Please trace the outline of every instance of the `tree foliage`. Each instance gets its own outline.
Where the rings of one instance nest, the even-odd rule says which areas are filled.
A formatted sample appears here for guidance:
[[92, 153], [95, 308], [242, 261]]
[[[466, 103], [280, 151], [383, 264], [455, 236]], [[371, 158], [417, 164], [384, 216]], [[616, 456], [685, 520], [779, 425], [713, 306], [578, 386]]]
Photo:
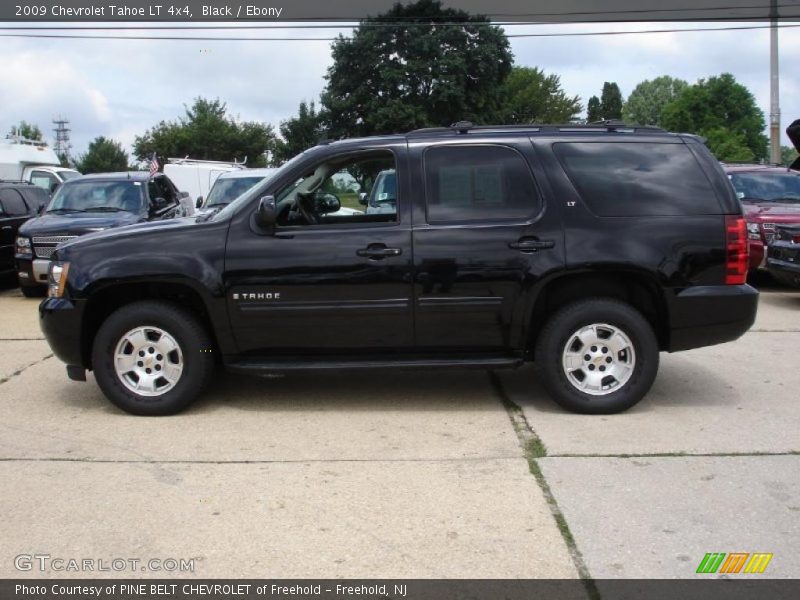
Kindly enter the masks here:
[[665, 75], [654, 79], [643, 81], [636, 86], [629, 96], [623, 108], [623, 120], [627, 123], [632, 124], [661, 126], [661, 113], [665, 106], [674, 100], [689, 85], [686, 81]]
[[582, 110], [579, 96], [570, 97], [562, 90], [559, 76], [554, 74], [548, 75], [538, 68], [514, 66], [500, 89], [500, 93], [503, 103], [499, 114], [500, 122], [514, 124], [543, 123], [561, 123], [575, 119]]
[[618, 85], [614, 82], [604, 82], [600, 99], [600, 111], [602, 120], [619, 120], [622, 118], [623, 104], [622, 96]]
[[596, 122], [602, 120], [602, 116], [600, 106], [600, 99], [596, 96], [591, 96], [587, 104], [587, 122], [591, 123]]
[[662, 126], [669, 130], [698, 134], [707, 138], [709, 147], [718, 159], [729, 161], [749, 161], [765, 159], [767, 155], [767, 138], [764, 134], [765, 122], [763, 113], [758, 107], [752, 93], [729, 73], [724, 73], [706, 80], [702, 79], [682, 91], [675, 99], [663, 108], [661, 122]]
[[123, 149], [120, 143], [112, 139], [99, 136], [90, 143], [87, 152], [78, 158], [76, 162], [76, 167], [82, 174], [115, 172], [128, 170], [128, 155]]
[[11, 136], [16, 136], [30, 140], [37, 141], [43, 141], [43, 135], [41, 130], [38, 125], [32, 124], [22, 120], [19, 124], [11, 127], [9, 134]]
[[188, 156], [195, 159], [229, 161], [237, 160], [241, 162], [246, 158], [249, 167], [264, 167], [267, 162], [267, 154], [272, 148], [274, 137], [272, 126], [257, 122], [240, 122], [228, 115], [226, 104], [218, 99], [210, 100], [198, 97], [191, 107], [185, 107], [185, 115], [176, 121], [163, 121], [147, 131], [144, 135], [135, 137], [134, 150], [137, 160], [148, 160], [155, 151], [162, 163], [168, 157], [183, 157]]
[[786, 166], [790, 166], [799, 156], [797, 151], [793, 147], [785, 146], [781, 146], [781, 164]]
[[[326, 76], [327, 84], [321, 98], [331, 137], [394, 133], [429, 126], [447, 126], [460, 119], [483, 123], [495, 120], [501, 106], [500, 87], [511, 70], [512, 58], [508, 41], [502, 29], [492, 25], [484, 16], [474, 16], [460, 10], [444, 8], [436, 0], [421, 0], [409, 5], [396, 4], [387, 12], [369, 20], [355, 29], [350, 40], [341, 36], [332, 44], [333, 63]], [[382, 27], [371, 27], [366, 23], [382, 23]], [[463, 26], [442, 25], [459, 21]]]
[[275, 141], [272, 161], [273, 165], [279, 165], [312, 146], [316, 145], [323, 135], [323, 123], [321, 114], [317, 112], [314, 103], [301, 102], [296, 116], [281, 122], [279, 129], [281, 138]]

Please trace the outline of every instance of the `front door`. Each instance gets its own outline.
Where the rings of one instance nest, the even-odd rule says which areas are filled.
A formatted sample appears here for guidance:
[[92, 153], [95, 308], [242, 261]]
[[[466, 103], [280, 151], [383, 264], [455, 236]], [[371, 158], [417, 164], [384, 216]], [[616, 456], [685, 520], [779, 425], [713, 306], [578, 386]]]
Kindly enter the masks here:
[[[226, 252], [226, 295], [231, 324], [240, 352], [275, 356], [351, 354], [367, 359], [410, 348], [413, 343], [411, 215], [402, 178], [405, 173], [405, 144], [379, 150], [364, 150], [306, 165], [288, 185], [274, 191], [280, 216], [273, 235], [258, 234], [250, 223], [232, 227]], [[382, 212], [368, 212], [361, 202], [362, 194], [369, 194], [377, 178], [394, 171], [400, 179], [396, 198], [384, 198]]]

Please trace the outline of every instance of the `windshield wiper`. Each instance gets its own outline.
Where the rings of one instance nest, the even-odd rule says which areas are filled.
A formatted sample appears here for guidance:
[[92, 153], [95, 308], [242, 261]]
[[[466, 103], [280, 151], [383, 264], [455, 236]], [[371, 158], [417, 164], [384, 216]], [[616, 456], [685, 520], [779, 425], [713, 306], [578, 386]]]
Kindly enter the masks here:
[[111, 206], [101, 206], [99, 207], [92, 207], [84, 210], [87, 212], [117, 212], [124, 211], [126, 210], [119, 207]]
[[71, 208], [58, 208], [54, 209], [46, 210], [46, 213], [70, 213], [87, 212], [83, 209]]

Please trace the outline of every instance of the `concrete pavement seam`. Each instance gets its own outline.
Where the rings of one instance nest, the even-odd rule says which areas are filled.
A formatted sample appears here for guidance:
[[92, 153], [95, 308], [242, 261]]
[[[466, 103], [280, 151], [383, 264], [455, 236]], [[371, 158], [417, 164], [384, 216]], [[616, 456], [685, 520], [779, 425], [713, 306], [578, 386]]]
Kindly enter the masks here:
[[583, 583], [588, 596], [591, 600], [596, 600], [600, 598], [599, 592], [582, 555], [577, 546], [575, 539], [548, 483], [536, 459], [548, 456], [546, 448], [531, 426], [520, 406], [515, 403], [507, 394], [498, 375], [493, 371], [489, 371], [490, 384], [507, 412], [512, 425], [517, 435], [530, 471], [534, 477], [543, 495], [553, 517], [575, 567]]
[[19, 375], [29, 368], [37, 365], [53, 357], [53, 353], [47, 355], [41, 359], [27, 365], [15, 371], [9, 375], [2, 378], [0, 378], [0, 385]]
[[348, 463], [426, 463], [457, 462], [504, 461], [518, 460], [520, 456], [512, 456], [459, 457], [443, 458], [405, 458], [394, 459], [390, 458], [378, 459], [300, 459], [278, 460], [183, 460], [177, 459], [173, 460], [145, 459], [136, 460], [130, 459], [106, 459], [59, 457], [0, 457], [0, 463], [7, 462], [64, 462], [110, 464], [157, 464], [216, 465], [303, 464]]
[[557, 454], [548, 454], [546, 458], [659, 458], [663, 457], [670, 458], [699, 457], [728, 457], [791, 456], [800, 455], [800, 450], [790, 450], [782, 452], [763, 452], [759, 451], [745, 452], [721, 452], [699, 453], [674, 452], [654, 453], [584, 454], [569, 453]]

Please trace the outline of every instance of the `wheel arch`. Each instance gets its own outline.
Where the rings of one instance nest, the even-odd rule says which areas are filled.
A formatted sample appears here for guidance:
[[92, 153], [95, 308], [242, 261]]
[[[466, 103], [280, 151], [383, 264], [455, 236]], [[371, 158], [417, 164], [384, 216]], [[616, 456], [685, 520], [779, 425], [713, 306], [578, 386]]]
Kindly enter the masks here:
[[656, 336], [660, 350], [667, 349], [669, 340], [669, 315], [664, 296], [655, 276], [637, 271], [620, 269], [599, 272], [595, 271], [574, 271], [557, 275], [543, 283], [534, 297], [527, 312], [525, 343], [526, 358], [530, 360], [534, 359], [534, 350], [537, 337], [548, 318], [560, 308], [573, 302], [590, 298], [613, 298], [630, 304], [642, 314], [651, 326]]

